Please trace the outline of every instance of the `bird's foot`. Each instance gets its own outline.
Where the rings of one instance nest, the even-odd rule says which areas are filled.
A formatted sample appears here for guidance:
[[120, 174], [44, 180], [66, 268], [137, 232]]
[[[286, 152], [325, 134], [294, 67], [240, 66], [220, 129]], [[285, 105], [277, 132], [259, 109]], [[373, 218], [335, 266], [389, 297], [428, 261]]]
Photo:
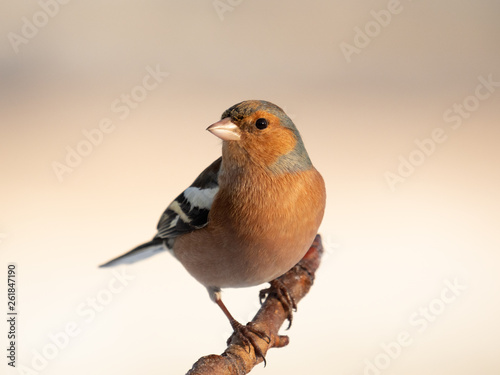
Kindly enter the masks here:
[[271, 287], [261, 290], [259, 294], [259, 298], [261, 303], [262, 304], [267, 296], [272, 296], [278, 299], [281, 303], [284, 309], [287, 314], [287, 318], [289, 322], [287, 329], [291, 328], [293, 317], [293, 311], [297, 311], [297, 306], [294, 299], [289, 291], [285, 285], [278, 279], [273, 279], [275, 280], [270, 281]]
[[264, 354], [255, 340], [255, 335], [269, 344], [271, 340], [269, 336], [264, 332], [256, 328], [251, 322], [246, 325], [243, 325], [234, 319], [232, 322], [231, 320], [231, 325], [234, 331], [227, 341], [228, 346], [230, 344], [234, 336], [235, 336], [246, 345], [250, 347], [251, 345], [254, 349], [256, 358], [261, 357], [263, 360], [265, 367], [266, 365], [266, 360]]

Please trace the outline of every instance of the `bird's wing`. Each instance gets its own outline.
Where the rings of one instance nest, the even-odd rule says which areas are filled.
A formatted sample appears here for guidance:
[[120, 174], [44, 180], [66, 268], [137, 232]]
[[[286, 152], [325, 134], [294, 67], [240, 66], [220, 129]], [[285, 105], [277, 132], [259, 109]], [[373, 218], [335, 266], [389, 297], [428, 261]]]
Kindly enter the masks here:
[[162, 215], [157, 226], [158, 232], [155, 238], [172, 239], [182, 234], [202, 228], [208, 224], [208, 215], [215, 196], [219, 190], [218, 179], [222, 158], [220, 158], [215, 161], [200, 174], [194, 182], [169, 205]]

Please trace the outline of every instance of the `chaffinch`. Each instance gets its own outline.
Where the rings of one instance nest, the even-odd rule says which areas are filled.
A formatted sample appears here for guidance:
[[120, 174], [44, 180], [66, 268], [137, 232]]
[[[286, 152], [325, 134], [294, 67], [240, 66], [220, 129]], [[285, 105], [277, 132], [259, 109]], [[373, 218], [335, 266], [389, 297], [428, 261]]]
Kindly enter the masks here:
[[225, 111], [220, 120], [206, 129], [222, 140], [222, 155], [202, 172], [191, 185], [170, 204], [162, 215], [157, 226], [158, 232], [152, 240], [102, 265], [106, 267], [124, 263], [132, 263], [164, 250], [170, 251], [182, 264], [192, 276], [207, 288], [210, 298], [218, 304], [228, 318], [235, 332], [256, 348], [253, 339], [248, 335], [248, 331], [264, 337], [260, 331], [240, 324], [233, 318], [221, 300], [221, 288], [236, 288], [253, 286], [272, 281], [292, 268], [306, 253], [313, 241], [323, 217], [326, 197], [324, 182], [320, 174], [312, 165], [300, 135], [292, 121], [280, 107], [265, 101], [251, 100], [236, 104]]

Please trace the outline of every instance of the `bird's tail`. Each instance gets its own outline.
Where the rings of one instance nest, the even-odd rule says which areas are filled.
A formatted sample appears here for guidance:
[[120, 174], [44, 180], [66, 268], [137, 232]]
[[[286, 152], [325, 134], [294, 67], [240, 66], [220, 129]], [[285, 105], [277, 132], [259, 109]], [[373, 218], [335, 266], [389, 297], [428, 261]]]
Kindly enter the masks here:
[[121, 264], [130, 264], [136, 262], [154, 255], [159, 252], [167, 249], [163, 242], [163, 239], [159, 238], [154, 238], [154, 239], [146, 243], [140, 245], [126, 253], [103, 264], [98, 267], [110, 267]]

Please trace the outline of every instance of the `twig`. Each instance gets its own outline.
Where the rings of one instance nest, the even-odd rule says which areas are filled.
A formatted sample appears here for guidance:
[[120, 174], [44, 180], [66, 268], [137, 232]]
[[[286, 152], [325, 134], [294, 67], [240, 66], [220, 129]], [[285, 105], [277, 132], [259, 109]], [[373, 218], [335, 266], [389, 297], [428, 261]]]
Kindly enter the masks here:
[[[210, 355], [200, 358], [186, 375], [241, 375], [249, 373], [258, 363], [262, 362], [262, 358], [256, 357], [253, 347], [248, 347], [233, 335], [228, 347], [222, 355]], [[265, 340], [255, 336], [256, 341], [264, 355], [272, 347], [280, 348], [287, 345], [289, 341], [288, 336], [282, 336], [277, 333], [288, 315], [287, 311], [276, 297], [276, 293], [271, 286], [268, 296], [260, 309], [252, 321], [254, 327], [266, 333], [270, 340]], [[314, 281], [314, 275], [320, 264], [323, 248], [320, 235], [318, 234], [309, 250], [300, 262], [293, 268], [277, 279], [287, 288], [293, 299], [297, 303], [307, 294]]]

